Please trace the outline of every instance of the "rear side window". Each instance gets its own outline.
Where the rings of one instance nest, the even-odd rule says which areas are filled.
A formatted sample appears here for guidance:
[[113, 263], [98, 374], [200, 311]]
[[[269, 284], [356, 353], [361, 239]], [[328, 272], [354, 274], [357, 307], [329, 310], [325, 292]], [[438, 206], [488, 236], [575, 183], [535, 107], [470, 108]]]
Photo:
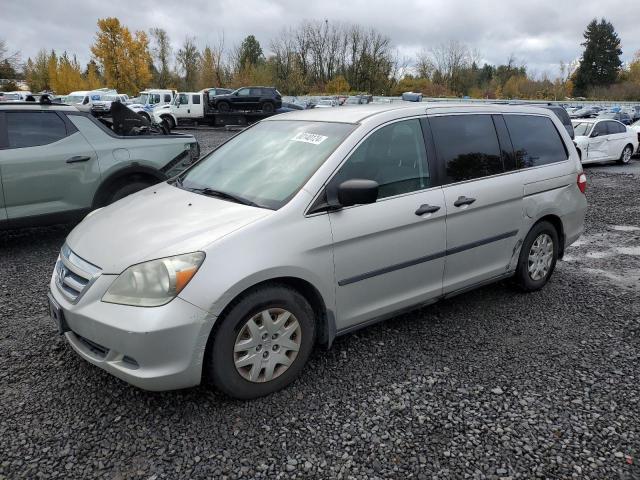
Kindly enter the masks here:
[[512, 141], [515, 154], [517, 168], [525, 168], [549, 164], [566, 160], [568, 156], [565, 146], [552, 120], [548, 117], [529, 115], [503, 115]]
[[251, 95], [254, 96], [261, 96], [267, 93], [262, 91], [264, 90], [260, 88], [252, 88], [251, 91]]
[[504, 172], [500, 148], [494, 124], [490, 115], [451, 115], [453, 116], [432, 117], [429, 121], [433, 134], [436, 149], [439, 160], [444, 165], [446, 178], [444, 183], [453, 183], [498, 174]]
[[53, 143], [65, 137], [66, 135], [66, 129], [64, 121], [54, 112], [43, 112], [33, 111], [31, 112], [6, 112], [6, 119], [8, 138], [8, 144], [9, 148], [21, 148], [45, 145]]
[[195, 104], [200, 104], [200, 96], [198, 95], [192, 95], [192, 103]]
[[625, 126], [620, 123], [616, 122], [605, 122], [607, 123], [608, 133], [611, 134], [615, 134], [627, 132]]

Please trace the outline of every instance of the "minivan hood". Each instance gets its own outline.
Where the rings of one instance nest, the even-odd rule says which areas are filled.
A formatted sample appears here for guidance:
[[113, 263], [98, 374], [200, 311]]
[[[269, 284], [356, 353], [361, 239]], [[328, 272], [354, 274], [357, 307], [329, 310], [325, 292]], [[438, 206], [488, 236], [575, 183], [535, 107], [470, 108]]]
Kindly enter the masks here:
[[102, 269], [104, 274], [119, 274], [129, 266], [149, 260], [201, 250], [207, 245], [259, 219], [272, 214], [271, 210], [248, 206], [191, 192], [163, 183], [129, 196], [109, 206], [89, 214], [67, 237], [67, 244], [76, 254]]

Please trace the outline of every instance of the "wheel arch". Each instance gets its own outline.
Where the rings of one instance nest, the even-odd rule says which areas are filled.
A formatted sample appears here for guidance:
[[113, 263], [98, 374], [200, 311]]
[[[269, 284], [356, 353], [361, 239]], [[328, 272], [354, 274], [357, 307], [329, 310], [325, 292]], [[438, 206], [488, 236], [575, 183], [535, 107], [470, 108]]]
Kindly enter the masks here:
[[537, 220], [531, 227], [532, 228], [536, 225], [544, 221], [546, 221], [552, 224], [556, 230], [560, 241], [558, 258], [562, 258], [564, 254], [565, 244], [565, 236], [564, 227], [562, 221], [560, 217], [554, 214], [546, 214]]
[[148, 180], [152, 183], [158, 183], [167, 179], [163, 172], [147, 166], [136, 164], [130, 166], [116, 171], [103, 180], [93, 196], [92, 208], [98, 208], [104, 206], [110, 194], [115, 187], [125, 183], [124, 180], [129, 177], [134, 177], [138, 179], [142, 178]]

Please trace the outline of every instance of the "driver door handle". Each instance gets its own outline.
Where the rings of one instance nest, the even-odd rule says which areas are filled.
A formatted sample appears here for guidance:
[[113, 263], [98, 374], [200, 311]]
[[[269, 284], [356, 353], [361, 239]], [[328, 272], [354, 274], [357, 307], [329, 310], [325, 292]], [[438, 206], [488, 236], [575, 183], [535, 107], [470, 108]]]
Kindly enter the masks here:
[[475, 202], [476, 200], [475, 198], [471, 198], [464, 196], [460, 196], [454, 203], [455, 208], [456, 207], [460, 207], [464, 205], [469, 205]]
[[434, 206], [427, 204], [422, 204], [415, 212], [416, 215], [421, 216], [427, 213], [434, 213], [438, 211], [442, 207], [438, 206]]
[[91, 157], [89, 156], [74, 156], [66, 160], [66, 163], [70, 164], [73, 163], [85, 162], [89, 160], [90, 160]]

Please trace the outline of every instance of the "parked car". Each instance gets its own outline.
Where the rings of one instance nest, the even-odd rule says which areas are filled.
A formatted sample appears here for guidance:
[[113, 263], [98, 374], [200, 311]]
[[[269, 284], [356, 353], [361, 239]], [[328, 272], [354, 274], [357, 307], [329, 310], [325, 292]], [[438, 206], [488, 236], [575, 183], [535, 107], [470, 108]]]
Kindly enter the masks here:
[[404, 92], [402, 95], [401, 99], [405, 101], [416, 102], [421, 102], [423, 97], [423, 93], [408, 92]]
[[138, 97], [132, 99], [128, 105], [130, 109], [146, 118], [150, 123], [152, 120], [154, 108], [164, 105], [171, 104], [174, 100], [176, 94], [176, 90], [166, 89], [148, 89], [141, 92]]
[[596, 118], [598, 119], [584, 119], [573, 122], [575, 134], [575, 144], [583, 164], [604, 161], [617, 160], [621, 163], [629, 163], [634, 152], [638, 150], [638, 137], [637, 133], [620, 122], [615, 120]]
[[216, 109], [221, 112], [227, 112], [231, 110], [260, 110], [266, 113], [271, 113], [282, 106], [282, 98], [280, 93], [273, 87], [252, 86], [240, 88], [229, 94], [214, 96], [211, 102]]
[[199, 157], [199, 147], [192, 135], [147, 136], [123, 137], [116, 134], [91, 115], [68, 105], [26, 103], [0, 103], [0, 221], [0, 228], [48, 224], [79, 219], [93, 209], [101, 207], [179, 173]]
[[118, 95], [116, 91], [111, 89], [98, 89], [100, 90], [86, 91], [75, 91], [70, 93], [64, 97], [64, 103], [89, 110], [95, 102], [99, 102], [108, 96]]
[[113, 102], [118, 102], [124, 104], [128, 103], [128, 96], [124, 94], [109, 94], [103, 95], [101, 99], [92, 101], [91, 110], [94, 116], [109, 115], [111, 111], [111, 106]]
[[370, 103], [370, 98], [364, 95], [354, 95], [356, 96], [352, 96], [348, 97], [344, 103], [346, 105], [361, 105]]
[[291, 111], [303, 110], [306, 108], [305, 107], [296, 103], [286, 102], [282, 102], [282, 107], [276, 110], [276, 113], [287, 113]]
[[628, 113], [623, 111], [613, 112], [609, 112], [605, 111], [598, 114], [597, 118], [602, 119], [609, 119], [616, 120], [626, 125], [630, 125], [632, 122], [632, 120]]
[[153, 390], [185, 388], [208, 380], [231, 396], [248, 399], [271, 393], [291, 383], [302, 369], [316, 343], [331, 344], [336, 337], [408, 309], [427, 304], [497, 280], [512, 277], [527, 292], [544, 287], [565, 249], [577, 239], [584, 229], [586, 179], [573, 144], [557, 117], [547, 110], [529, 107], [441, 104], [427, 110], [424, 105], [394, 104], [306, 110], [268, 118], [241, 132], [173, 180], [125, 198], [88, 216], [66, 239], [50, 282], [50, 313], [74, 350], [85, 360], [138, 387]]
[[325, 108], [338, 107], [339, 105], [337, 100], [332, 98], [321, 98], [316, 103], [314, 108]]
[[589, 118], [595, 116], [599, 113], [600, 109], [599, 109], [595, 107], [583, 107], [571, 113], [570, 116], [572, 118]]

